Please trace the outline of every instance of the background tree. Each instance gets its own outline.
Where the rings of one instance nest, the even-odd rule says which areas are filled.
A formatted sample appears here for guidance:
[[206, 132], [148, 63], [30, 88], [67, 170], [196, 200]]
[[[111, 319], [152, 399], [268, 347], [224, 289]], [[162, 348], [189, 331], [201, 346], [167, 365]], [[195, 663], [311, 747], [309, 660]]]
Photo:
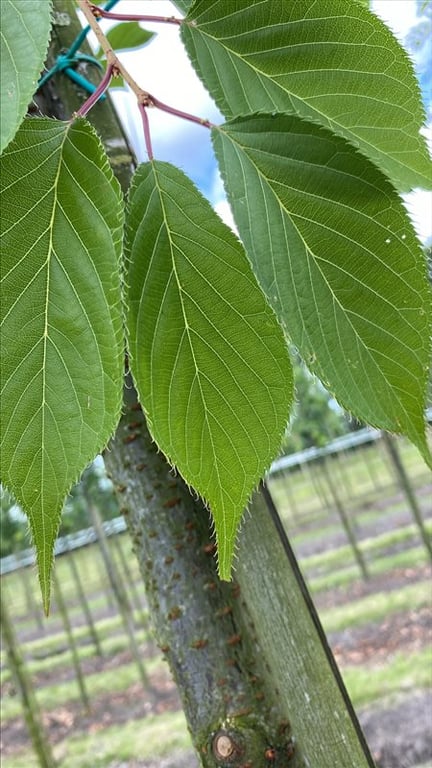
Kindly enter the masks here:
[[78, 531], [91, 525], [88, 513], [89, 502], [98, 509], [102, 520], [109, 520], [119, 516], [120, 512], [118, 501], [114, 493], [113, 483], [107, 478], [102, 460], [91, 464], [83, 475], [80, 483], [73, 487], [64, 509], [59, 534], [63, 535]]
[[301, 361], [297, 359], [294, 363], [294, 370], [296, 386], [296, 402], [294, 406], [290, 424], [283, 442], [283, 452], [288, 453], [299, 451], [309, 447], [316, 446], [321, 447], [331, 440], [347, 431], [348, 422], [342, 410], [316, 377], [312, 376]]
[[[59, 531], [59, 536], [63, 536], [80, 531], [91, 526], [88, 509], [89, 501], [98, 509], [102, 520], [110, 520], [120, 515], [120, 507], [115, 493], [113, 484], [107, 477], [102, 461], [100, 460], [91, 464], [83, 475], [81, 481], [72, 488], [63, 508]], [[5, 489], [1, 489], [0, 508], [1, 508], [0, 549], [2, 557], [27, 548], [30, 542], [27, 520], [19, 506]]]
[[28, 526], [21, 512], [14, 501], [12, 497], [5, 489], [0, 488], [0, 512], [1, 516], [0, 535], [0, 556], [4, 557], [29, 545], [26, 534]]

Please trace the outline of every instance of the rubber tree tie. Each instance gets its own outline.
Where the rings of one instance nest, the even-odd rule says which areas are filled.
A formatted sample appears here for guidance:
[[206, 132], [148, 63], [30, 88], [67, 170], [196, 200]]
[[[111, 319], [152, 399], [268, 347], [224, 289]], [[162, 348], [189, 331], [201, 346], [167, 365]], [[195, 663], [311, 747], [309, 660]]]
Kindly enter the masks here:
[[[74, 66], [81, 62], [85, 62], [103, 69], [101, 63], [93, 56], [79, 52], [79, 49], [90, 30], [90, 26], [88, 24], [75, 39], [67, 51], [58, 55], [55, 63], [40, 79], [38, 83], [38, 88], [40, 88], [58, 72], [62, 72], [74, 82], [88, 93], [94, 93], [97, 87], [83, 76], [74, 70]], [[109, 0], [103, 9], [109, 11], [119, 0]], [[106, 95], [102, 95], [101, 100], [105, 99]]]
[[[90, 30], [90, 26], [88, 24], [76, 38], [71, 45], [68, 51], [69, 55], [74, 55], [79, 49], [86, 37]], [[109, 11], [119, 0], [110, 0], [104, 5], [104, 10]]]

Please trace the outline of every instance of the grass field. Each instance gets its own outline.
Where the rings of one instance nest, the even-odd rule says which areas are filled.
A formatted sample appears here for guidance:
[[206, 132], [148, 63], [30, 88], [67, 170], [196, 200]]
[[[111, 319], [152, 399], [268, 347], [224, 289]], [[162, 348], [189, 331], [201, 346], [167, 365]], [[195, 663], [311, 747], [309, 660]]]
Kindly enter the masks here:
[[[314, 482], [308, 469], [271, 479], [269, 485], [311, 590], [320, 609], [320, 618], [333, 646], [354, 706], [362, 708], [390, 701], [399, 695], [432, 687], [432, 648], [415, 631], [432, 605], [430, 576], [427, 570], [428, 554], [382, 450], [375, 446], [333, 460], [332, 473], [338, 480], [339, 502], [347, 508], [356, 539], [370, 571], [370, 580], [364, 584], [331, 498], [325, 475], [318, 466]], [[43, 619], [34, 570], [18, 571], [2, 577], [3, 595], [9, 605], [29, 672], [37, 686], [37, 698], [50, 734], [56, 731], [56, 718], [63, 718], [64, 738], [54, 737], [56, 757], [67, 768], [97, 768], [139, 757], [150, 759], [190, 748], [190, 739], [174, 692], [170, 708], [144, 717], [145, 696], [129, 647], [128, 640], [107, 579], [97, 544], [58, 558], [56, 569], [66, 604], [93, 714], [85, 715], [72, 665], [66, 633], [55, 601], [50, 619]], [[2, 651], [2, 676], [3, 768], [27, 768], [35, 763], [22, 724], [21, 705]], [[128, 590], [136, 638], [142, 652], [147, 673], [155, 683], [169, 686], [167, 667], [152, 641], [137, 564], [130, 554], [130, 544], [127, 534], [118, 537], [128, 564], [127, 578], [133, 580], [135, 591]], [[429, 499], [430, 479], [414, 449], [403, 443], [403, 460], [420, 501], [427, 531], [432, 535], [432, 518]], [[93, 635], [77, 596], [76, 584], [68, 559], [74, 557], [104, 657], [97, 656]], [[97, 718], [108, 696], [131, 708], [132, 719], [118, 722]], [[379, 652], [380, 631], [393, 625], [402, 637], [412, 637], [406, 647], [394, 648], [386, 655]], [[377, 652], [357, 660], [343, 640], [346, 634], [353, 643], [357, 636], [376, 644]], [[125, 579], [124, 564], [111, 540], [111, 550], [121, 577]], [[138, 717], [131, 703], [141, 702]]]

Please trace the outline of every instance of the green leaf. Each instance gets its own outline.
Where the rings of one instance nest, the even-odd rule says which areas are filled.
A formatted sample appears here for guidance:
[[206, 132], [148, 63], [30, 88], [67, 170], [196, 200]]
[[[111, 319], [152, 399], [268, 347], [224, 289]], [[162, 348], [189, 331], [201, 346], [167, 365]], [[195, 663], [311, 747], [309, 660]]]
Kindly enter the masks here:
[[268, 115], [255, 118], [241, 118], [213, 131], [214, 145], [237, 226], [260, 283], [305, 361], [345, 407], [369, 424], [409, 436], [429, 462], [423, 415], [429, 358], [430, 301], [424, 256], [398, 195], [378, 169], [345, 140], [297, 117]]
[[83, 469], [106, 444], [117, 424], [121, 407], [123, 363], [123, 339], [121, 310], [119, 256], [121, 247], [122, 197], [98, 138], [88, 123], [81, 119], [72, 124], [46, 119], [26, 119], [0, 160], [3, 191], [2, 220], [2, 301], [1, 422], [2, 482], [14, 495], [29, 517], [37, 558], [44, 605], [48, 610], [53, 546], [65, 497]]
[[[131, 50], [142, 47], [154, 37], [156, 33], [143, 29], [138, 22], [123, 22], [112, 27], [106, 34], [106, 36], [110, 44], [115, 51], [122, 51]], [[104, 58], [104, 53], [100, 47], [96, 55], [99, 58]]]
[[123, 89], [127, 86], [125, 86], [125, 82], [122, 76], [121, 75], [117, 75], [112, 78], [110, 82], [110, 88], [116, 88]]
[[1, 84], [0, 106], [1, 122], [0, 151], [1, 153], [13, 137], [27, 110], [28, 106], [35, 91], [37, 82], [45, 60], [48, 46], [51, 22], [51, 2], [47, 0], [1, 0], [0, 5], [0, 33], [1, 45], [0, 54], [1, 66], [0, 70]]
[[292, 397], [292, 372], [287, 347], [282, 330], [257, 283], [240, 243], [183, 173], [167, 163], [153, 162], [139, 167], [134, 179], [127, 213], [126, 253], [130, 260], [127, 280], [129, 287], [127, 298], [130, 365], [151, 433], [168, 459], [209, 504], [216, 526], [220, 578], [229, 579], [237, 529], [242, 513], [251, 493], [277, 453], [287, 421]]
[[404, 190], [416, 186], [431, 187], [431, 168], [425, 142], [419, 132], [425, 118], [418, 84], [409, 58], [387, 27], [359, 3], [345, 0], [315, 0], [311, 2], [254, 2], [250, 0], [214, 0], [197, 0], [181, 28], [181, 35], [194, 66], [226, 118], [260, 112], [296, 114], [319, 124], [348, 139], [383, 170], [396, 185]]
[[178, 8], [180, 12], [186, 15], [189, 11], [193, 3], [193, 0], [172, 0], [174, 6]]

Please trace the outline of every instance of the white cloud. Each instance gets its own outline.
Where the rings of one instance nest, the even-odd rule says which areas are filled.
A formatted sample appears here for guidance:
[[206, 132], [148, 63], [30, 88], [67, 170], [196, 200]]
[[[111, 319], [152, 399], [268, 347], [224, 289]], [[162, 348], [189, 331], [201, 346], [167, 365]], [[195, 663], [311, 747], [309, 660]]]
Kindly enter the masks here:
[[372, 0], [371, 6], [371, 10], [378, 16], [391, 28], [395, 35], [402, 43], [410, 27], [418, 21], [416, 14], [416, 7], [415, 0]]
[[418, 189], [408, 194], [403, 196], [406, 208], [409, 214], [420, 241], [425, 244], [432, 240], [432, 193], [425, 190]]
[[216, 212], [229, 228], [233, 230], [238, 235], [238, 231], [228, 202], [225, 198], [225, 200], [220, 200], [213, 206]]
[[[370, 8], [390, 27], [397, 38], [403, 44], [410, 28], [418, 23], [419, 19], [416, 14], [416, 5], [415, 0], [373, 0]], [[428, 242], [432, 237], [432, 192], [418, 189], [402, 197], [418, 236], [422, 243]], [[430, 145], [431, 141], [431, 132], [430, 128], [423, 131]]]

